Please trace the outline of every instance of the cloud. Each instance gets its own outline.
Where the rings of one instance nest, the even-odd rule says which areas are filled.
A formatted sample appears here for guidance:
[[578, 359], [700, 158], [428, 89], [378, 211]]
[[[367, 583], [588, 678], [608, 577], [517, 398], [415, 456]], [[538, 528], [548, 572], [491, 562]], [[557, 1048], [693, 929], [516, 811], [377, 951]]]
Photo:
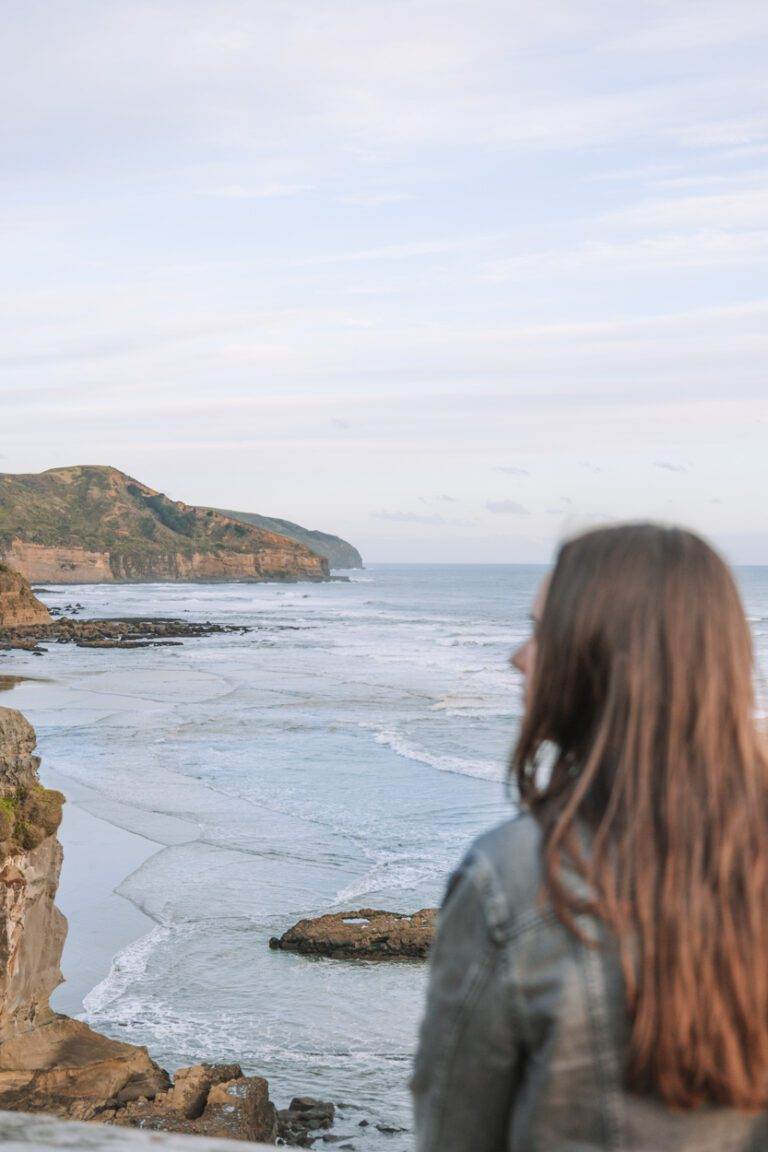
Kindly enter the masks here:
[[338, 203], [351, 206], [370, 207], [377, 207], [406, 202], [414, 198], [411, 194], [406, 192], [381, 190], [383, 191], [363, 191], [341, 195], [336, 198]]
[[473, 235], [449, 239], [419, 240], [403, 244], [378, 245], [370, 248], [323, 253], [310, 257], [299, 257], [290, 261], [294, 268], [364, 263], [371, 261], [386, 261], [417, 260], [422, 258], [463, 252], [498, 240], [500, 236]]
[[445, 526], [466, 528], [476, 526], [477, 520], [469, 518], [446, 518], [439, 514], [422, 514], [409, 511], [393, 510], [379, 510], [371, 513], [372, 518], [391, 522], [437, 526]]
[[392, 510], [379, 510], [371, 513], [372, 517], [379, 520], [402, 523], [406, 523], [426, 525], [443, 525], [446, 523], [445, 518], [438, 514], [421, 514], [410, 511]]
[[[425, 556], [524, 559], [490, 541], [552, 538], [560, 491], [589, 506], [584, 492], [608, 489], [614, 514], [655, 513], [684, 477], [653, 485], [654, 458], [671, 452], [699, 481], [684, 510], [703, 531], [722, 514], [705, 497], [714, 490], [759, 527], [761, 496], [742, 481], [762, 467], [768, 330], [763, 265], [768, 258], [767, 162], [756, 158], [768, 145], [759, 47], [768, 12], [757, 0], [703, 0], [693, 21], [681, 0], [640, 19], [626, 5], [415, 0], [392, 5], [336, 0], [170, 0], [101, 5], [69, 0], [66, 5], [6, 5], [1, 54], [4, 284], [0, 306], [2, 447], [12, 468], [26, 471], [89, 455], [94, 442], [132, 473], [190, 500], [231, 506], [235, 484], [256, 510], [269, 493], [274, 513], [305, 522], [388, 541], [379, 558], [404, 557], [415, 540]], [[529, 514], [504, 505], [505, 495], [528, 500]], [[582, 454], [599, 450], [606, 474]], [[470, 534], [478, 548], [447, 547]]]
[[[723, 120], [699, 123], [689, 126], [680, 136], [681, 142], [685, 145], [693, 147], [716, 148], [727, 146], [751, 145], [764, 140], [768, 135], [768, 116], [750, 116], [734, 120]], [[768, 32], [767, 26], [763, 32]]]
[[[627, 22], [606, 10], [601, 27], [587, 4], [584, 11], [550, 0], [528, 7], [488, 0], [476, 7], [452, 3], [448, 20], [443, 6], [425, 1], [406, 5], [349, 4], [341, 0], [262, 0], [199, 1], [193, 21], [183, 0], [167, 0], [161, 5], [108, 6], [102, 19], [94, 22], [88, 2], [73, 0], [62, 13], [56, 6], [36, 19], [25, 11], [5, 20], [7, 112], [27, 127], [50, 134], [75, 119], [84, 125], [83, 153], [92, 153], [112, 135], [113, 147], [157, 149], [165, 143], [170, 165], [189, 144], [222, 154], [238, 149], [269, 156], [308, 136], [318, 156], [341, 139], [355, 160], [374, 149], [476, 143], [577, 148], [586, 143], [614, 139], [648, 124], [650, 115], [663, 112], [673, 123], [682, 101], [670, 99], [669, 85], [632, 84], [588, 85], [569, 60], [620, 35]], [[716, 96], [721, 95], [716, 77], [708, 77]], [[173, 61], [168, 61], [167, 43], [174, 43]]]
[[572, 506], [574, 501], [569, 497], [567, 496], [559, 496], [560, 505], [556, 507], [552, 507], [545, 509], [545, 514], [550, 515], [556, 515], [563, 516], [567, 514], [572, 516], [573, 512]]
[[654, 462], [654, 467], [663, 470], [675, 473], [685, 473], [689, 470], [687, 466], [669, 461], [658, 460]]
[[205, 195], [226, 199], [239, 200], [283, 198], [297, 196], [313, 190], [313, 186], [306, 184], [290, 184], [275, 181], [253, 186], [247, 186], [240, 184], [226, 185], [212, 190]]
[[[708, 231], [647, 237], [627, 242], [590, 241], [568, 248], [523, 254], [487, 262], [481, 266], [479, 275], [482, 280], [501, 283], [526, 277], [536, 278], [572, 275], [580, 275], [589, 270], [604, 272], [631, 270], [652, 271], [658, 268], [699, 268], [735, 265], [753, 265], [768, 262], [768, 228], [731, 232], [716, 228]], [[764, 215], [768, 223], [768, 210]]]
[[490, 500], [486, 502], [486, 506], [487, 510], [494, 514], [517, 515], [524, 516], [529, 514], [528, 510], [518, 502], [508, 499]]
[[756, 188], [726, 194], [671, 197], [653, 199], [610, 212], [606, 217], [606, 222], [663, 229], [684, 227], [688, 229], [705, 229], [720, 232], [730, 227], [742, 230], [749, 228], [765, 228], [768, 224], [768, 191], [762, 188]]

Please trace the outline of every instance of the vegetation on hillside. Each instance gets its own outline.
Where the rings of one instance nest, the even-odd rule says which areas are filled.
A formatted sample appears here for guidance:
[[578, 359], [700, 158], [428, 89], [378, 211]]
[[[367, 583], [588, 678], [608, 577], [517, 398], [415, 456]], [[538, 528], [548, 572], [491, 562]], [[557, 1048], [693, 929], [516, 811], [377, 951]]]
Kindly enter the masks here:
[[58, 830], [62, 816], [62, 809], [65, 799], [62, 793], [37, 784], [29, 787], [19, 786], [10, 794], [0, 797], [0, 858], [22, 851], [29, 851]]
[[337, 536], [316, 530], [309, 530], [287, 520], [269, 517], [254, 513], [217, 509], [223, 515], [266, 530], [284, 535], [308, 547], [316, 553], [326, 558], [333, 569], [363, 568], [363, 562], [360, 552], [351, 544]]
[[15, 539], [31, 544], [53, 547], [76, 547], [96, 552], [108, 552], [114, 560], [122, 555], [144, 556], [232, 552], [248, 554], [279, 550], [285, 554], [288, 574], [292, 565], [317, 564], [317, 555], [294, 539], [228, 518], [214, 510], [194, 507], [175, 501], [116, 470], [101, 466], [78, 466], [25, 475], [0, 474], [0, 555]]

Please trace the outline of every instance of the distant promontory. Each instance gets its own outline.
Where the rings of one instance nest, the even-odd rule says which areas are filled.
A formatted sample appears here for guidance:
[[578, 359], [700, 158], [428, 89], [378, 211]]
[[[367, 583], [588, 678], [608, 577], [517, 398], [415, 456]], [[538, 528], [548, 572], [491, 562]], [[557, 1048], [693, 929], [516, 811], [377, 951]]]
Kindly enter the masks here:
[[267, 531], [283, 535], [305, 545], [317, 554], [326, 558], [333, 569], [363, 569], [363, 560], [359, 551], [351, 544], [340, 537], [317, 530], [309, 530], [287, 520], [265, 516], [254, 513], [220, 509], [214, 509], [225, 516], [258, 527]]
[[231, 515], [178, 502], [109, 466], [76, 466], [48, 470], [38, 474], [0, 474], [0, 560], [33, 582], [80, 583], [174, 581], [321, 581], [329, 579], [329, 559], [309, 541], [316, 533], [305, 533], [306, 539], [247, 521], [242, 514]]

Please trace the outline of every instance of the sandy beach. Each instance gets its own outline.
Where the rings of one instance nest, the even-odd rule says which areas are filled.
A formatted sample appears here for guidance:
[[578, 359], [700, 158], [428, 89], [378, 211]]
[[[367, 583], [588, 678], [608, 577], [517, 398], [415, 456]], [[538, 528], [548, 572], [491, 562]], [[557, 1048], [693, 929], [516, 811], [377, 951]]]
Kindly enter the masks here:
[[[109, 973], [115, 959], [125, 947], [152, 931], [154, 921], [117, 890], [140, 866], [170, 843], [184, 842], [197, 836], [194, 826], [166, 817], [156, 816], [158, 829], [162, 826], [162, 843], [146, 836], [146, 825], [153, 823], [150, 814], [120, 806], [120, 825], [109, 818], [116, 806], [95, 791], [57, 772], [42, 756], [40, 779], [46, 787], [58, 789], [66, 796], [63, 820], [58, 834], [64, 850], [64, 862], [56, 902], [68, 920], [69, 928], [62, 960], [63, 982], [50, 1001], [56, 1010], [75, 1016], [83, 1012], [83, 1000]], [[39, 704], [41, 692], [55, 698], [57, 687], [52, 678], [1, 674], [2, 706], [24, 710], [29, 707], [30, 693]], [[124, 828], [126, 822], [142, 828], [141, 834]]]
[[[375, 1124], [406, 1129], [412, 1124], [407, 1086], [424, 989], [423, 966], [326, 960], [269, 949], [269, 941], [303, 917], [372, 907], [401, 913], [436, 906], [449, 873], [476, 834], [510, 815], [502, 777], [522, 698], [508, 665], [509, 650], [527, 633], [529, 605], [541, 574], [537, 568], [370, 568], [347, 584], [316, 586], [95, 586], [47, 593], [53, 605], [75, 595], [90, 616], [164, 615], [250, 626], [251, 633], [221, 633], [158, 649], [108, 651], [52, 643], [44, 657], [21, 651], [0, 659], [1, 673], [28, 678], [0, 695], [3, 704], [21, 710], [37, 729], [43, 781], [66, 793], [61, 906], [71, 923], [63, 964], [67, 981], [53, 1001], [109, 1036], [145, 1046], [169, 1070], [203, 1061], [239, 1062], [249, 1074], [267, 1075], [274, 1100], [281, 1105], [297, 1094], [353, 1103], [370, 1126], [354, 1140], [361, 1152], [407, 1152], [411, 1136], [383, 1135]], [[768, 653], [768, 589], [762, 572], [740, 572], [759, 659]]]
[[108, 974], [114, 957], [127, 945], [152, 930], [153, 921], [128, 900], [115, 891], [122, 881], [163, 846], [147, 838], [125, 830], [98, 817], [82, 805], [90, 800], [85, 790], [42, 765], [41, 780], [48, 787], [60, 789], [67, 798], [59, 837], [64, 849], [64, 862], [57, 899], [58, 906], [68, 919], [69, 930], [62, 960], [62, 971], [66, 981], [52, 997], [52, 1007], [75, 1017], [83, 1011], [83, 998]]

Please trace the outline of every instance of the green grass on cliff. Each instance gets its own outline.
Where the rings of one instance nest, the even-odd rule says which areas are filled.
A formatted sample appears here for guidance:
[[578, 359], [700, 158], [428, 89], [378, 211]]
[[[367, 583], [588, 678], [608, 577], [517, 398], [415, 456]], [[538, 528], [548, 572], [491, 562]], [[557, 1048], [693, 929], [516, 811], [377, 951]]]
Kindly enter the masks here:
[[108, 466], [78, 466], [51, 470], [38, 474], [0, 474], [0, 553], [15, 539], [32, 544], [53, 547], [79, 547], [87, 550], [134, 557], [231, 551], [251, 553], [280, 549], [287, 553], [289, 573], [291, 563], [301, 564], [316, 555], [300, 543], [257, 527], [236, 522], [210, 509], [199, 508], [179, 503]]
[[65, 798], [61, 792], [47, 789], [40, 785], [35, 785], [29, 788], [18, 788], [12, 793], [0, 798], [0, 856], [6, 856], [19, 851], [28, 851], [34, 848], [46, 838], [56, 832], [61, 822], [62, 808]]
[[292, 522], [255, 513], [242, 512], [225, 509], [214, 509], [223, 515], [266, 530], [287, 536], [308, 547], [318, 554], [327, 558], [332, 568], [346, 569], [363, 568], [363, 561], [359, 552], [352, 544], [337, 536], [317, 530], [306, 529]]

